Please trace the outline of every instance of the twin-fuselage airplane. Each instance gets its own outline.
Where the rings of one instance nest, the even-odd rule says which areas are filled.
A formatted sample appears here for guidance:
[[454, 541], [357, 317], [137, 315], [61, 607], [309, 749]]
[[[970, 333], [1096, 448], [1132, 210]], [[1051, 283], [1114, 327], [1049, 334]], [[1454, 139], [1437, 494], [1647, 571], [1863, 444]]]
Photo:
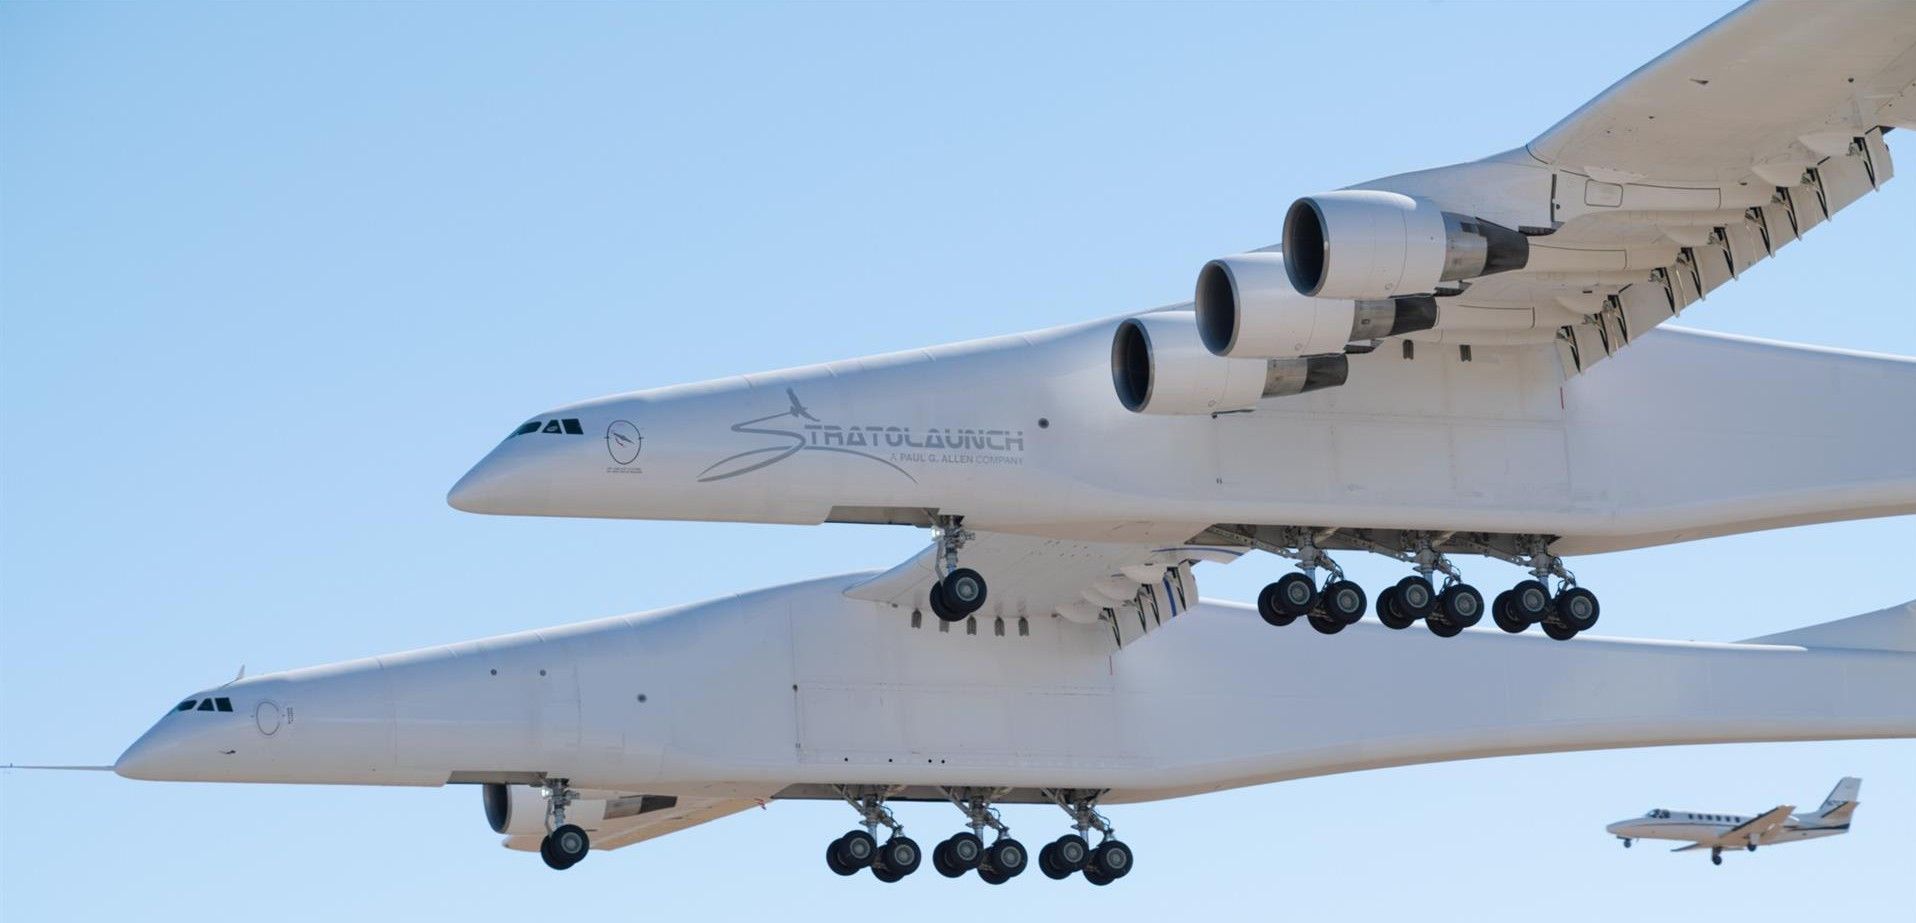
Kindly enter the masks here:
[[1653, 809], [1641, 817], [1618, 821], [1605, 828], [1628, 847], [1637, 839], [1660, 839], [1686, 841], [1691, 843], [1672, 852], [1709, 849], [1713, 864], [1721, 865], [1723, 851], [1742, 848], [1753, 853], [1760, 846], [1823, 838], [1848, 833], [1857, 803], [1861, 780], [1853, 776], [1841, 779], [1816, 812], [1798, 815], [1793, 805], [1781, 805], [1759, 815], [1751, 816]]
[[[1034, 858], [1050, 876], [1104, 884], [1133, 867], [1099, 807], [1374, 766], [1598, 747], [1916, 735], [1916, 613], [1908, 606], [1732, 645], [1585, 638], [1576, 644], [1468, 630], [1486, 614], [1512, 635], [1537, 626], [1568, 641], [1597, 621], [1598, 597], [1576, 584], [1565, 557], [1779, 527], [1916, 512], [1916, 361], [1659, 328], [1664, 321], [1892, 178], [1885, 133], [1916, 126], [1916, 5], [1752, 3], [1640, 69], [1521, 149], [1299, 199], [1282, 221], [1282, 245], [1209, 262], [1189, 303], [1042, 332], [590, 400], [539, 415], [516, 430], [450, 491], [458, 509], [512, 515], [912, 525], [934, 530], [933, 544], [885, 571], [778, 587], [721, 601], [336, 665], [252, 677], [194, 695], [156, 724], [117, 764], [130, 778], [483, 786], [488, 816], [509, 846], [539, 850], [554, 868], [779, 797], [849, 801], [861, 827], [831, 842], [827, 863], [840, 874], [909, 875], [920, 863], [886, 803], [950, 801], [969, 829], [940, 842], [931, 861], [946, 874], [1001, 883], [1033, 864], [992, 806], [1029, 801], [1063, 807], [1073, 829]], [[1260, 593], [1255, 615], [1226, 603], [1198, 602], [1193, 565], [1275, 552], [1299, 565]], [[1486, 601], [1455, 559], [1468, 553], [1519, 563], [1533, 576]], [[1373, 596], [1344, 577], [1336, 556], [1378, 552], [1402, 561], [1408, 573]], [[1300, 619], [1337, 639], [1268, 630]], [[1421, 620], [1437, 637], [1404, 637]]]

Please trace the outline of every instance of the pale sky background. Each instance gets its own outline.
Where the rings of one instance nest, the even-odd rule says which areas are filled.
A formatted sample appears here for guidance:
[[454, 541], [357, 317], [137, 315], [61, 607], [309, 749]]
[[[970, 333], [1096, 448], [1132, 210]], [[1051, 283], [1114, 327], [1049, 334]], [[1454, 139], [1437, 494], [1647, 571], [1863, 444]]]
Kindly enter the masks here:
[[[1054, 325], [1185, 298], [1204, 259], [1272, 242], [1293, 196], [1517, 147], [1599, 90], [1727, 10], [1729, 4], [1653, 5], [404, 5], [0, 5], [0, 761], [108, 763], [181, 694], [231, 677], [674, 604], [826, 573], [890, 566], [925, 540], [918, 530], [509, 519], [460, 514], [442, 500], [453, 481], [529, 412], [586, 396]], [[1132, 921], [1186, 915], [1522, 920], [1907, 918], [1916, 803], [1916, 743], [1897, 741], [1681, 748], [1497, 759], [1326, 777], [1112, 811], [1139, 871], [1109, 889], [1029, 874], [1000, 889], [924, 871], [896, 886], [830, 875], [820, 853], [854, 818], [842, 805], [785, 803], [588, 861], [564, 874], [496, 845], [474, 790], [146, 784], [104, 774], [0, 773], [0, 915], [9, 920], [77, 919], [717, 918], [966, 920], [1045, 912]], [[1916, 521], [1904, 518], [1760, 534], [1572, 561], [1605, 602], [1604, 633], [1735, 640], [1916, 598]], [[1916, 241], [1916, 179], [1903, 178], [1684, 315], [1693, 327], [1916, 355], [1910, 258]], [[1813, 807], [1843, 773], [1867, 778], [1853, 835], [1727, 858], [1620, 849], [1602, 825], [1656, 806], [1750, 813], [1786, 801]], [[1201, 573], [1207, 595], [1246, 600], [1284, 565], [1256, 557]], [[900, 809], [922, 844], [957, 829], [958, 812], [934, 804]], [[1063, 830], [1055, 809], [1010, 807], [1007, 819], [1033, 847]], [[1355, 557], [1350, 568], [1374, 594], [1400, 567]], [[1505, 565], [1465, 562], [1474, 583], [1493, 590], [1516, 578]], [[1916, 144], [1891, 140], [1916, 174]]]

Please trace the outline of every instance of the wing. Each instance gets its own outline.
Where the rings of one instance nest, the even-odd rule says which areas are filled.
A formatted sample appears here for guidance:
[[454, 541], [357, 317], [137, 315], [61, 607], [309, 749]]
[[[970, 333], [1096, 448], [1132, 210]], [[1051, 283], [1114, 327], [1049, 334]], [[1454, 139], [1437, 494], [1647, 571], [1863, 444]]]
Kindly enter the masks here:
[[[979, 622], [989, 622], [992, 631], [1023, 630], [1022, 620], [1054, 616], [1110, 634], [1117, 646], [1127, 644], [1194, 606], [1198, 598], [1192, 565], [1200, 561], [1228, 562], [1240, 556], [1245, 549], [1198, 545], [1159, 546], [1128, 543], [1088, 543], [991, 532], [974, 532], [960, 548], [960, 565], [986, 575], [988, 589], [984, 606], [968, 621], [966, 631], [976, 631]], [[898, 566], [846, 589], [847, 596], [911, 609], [922, 617], [931, 617], [927, 596], [937, 578], [935, 543]]]
[[1754, 842], [1787, 822], [1796, 807], [1792, 805], [1780, 805], [1726, 832], [1717, 839], [1717, 844], [1741, 846]]
[[[614, 799], [613, 804], [630, 801], [641, 803], [632, 808], [638, 812], [621, 816], [609, 816], [586, 826], [594, 850], [618, 849], [763, 805], [759, 801], [751, 799], [660, 798], [656, 795]], [[541, 837], [536, 835], [515, 835], [504, 838], [503, 845], [510, 849], [538, 852]]]
[[1888, 127], [1916, 127], [1916, 4], [1897, 2], [1759, 2], [1746, 5], [1634, 72], [1522, 148], [1480, 161], [1377, 180], [1354, 188], [1389, 190], [1430, 199], [1448, 211], [1482, 217], [1528, 234], [1531, 254], [1523, 269], [1471, 280], [1460, 293], [1439, 293], [1439, 328], [1412, 337], [1459, 343], [1556, 342], [1569, 375], [1588, 368], [1892, 178], [1893, 166], [1883, 135]]

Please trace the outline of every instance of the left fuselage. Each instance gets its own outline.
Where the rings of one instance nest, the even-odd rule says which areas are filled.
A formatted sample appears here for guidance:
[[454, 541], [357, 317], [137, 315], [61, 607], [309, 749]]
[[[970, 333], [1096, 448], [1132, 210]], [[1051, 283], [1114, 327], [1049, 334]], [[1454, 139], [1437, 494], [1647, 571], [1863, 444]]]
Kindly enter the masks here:
[[1110, 803], [1169, 797], [1299, 777], [1430, 761], [1561, 750], [1714, 742], [1916, 736], [1916, 653], [1593, 639], [1564, 643], [1473, 629], [1456, 638], [1408, 637], [1368, 623], [1334, 637], [1273, 630], [1247, 608], [1208, 601], [1120, 650], [1107, 631], [1045, 616], [1005, 631], [940, 631], [936, 620], [842, 595], [859, 577], [836, 577], [665, 610], [246, 679], [193, 696], [227, 698], [234, 709], [170, 711], [120, 759], [121, 774], [148, 779], [417, 785], [554, 777], [582, 788], [675, 795], [760, 798], [830, 784], [1106, 789]]

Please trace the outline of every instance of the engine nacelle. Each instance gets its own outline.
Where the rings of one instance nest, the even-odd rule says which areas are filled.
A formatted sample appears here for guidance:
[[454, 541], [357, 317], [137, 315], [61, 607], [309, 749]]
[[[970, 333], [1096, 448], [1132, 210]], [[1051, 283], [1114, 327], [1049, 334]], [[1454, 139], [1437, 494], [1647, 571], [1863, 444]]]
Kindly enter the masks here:
[[1430, 201], [1387, 191], [1346, 190], [1302, 198], [1293, 203], [1284, 220], [1282, 250], [1289, 281], [1298, 293], [1313, 297], [1370, 300], [1434, 292], [1442, 282], [1470, 279], [1523, 268], [1529, 257], [1529, 240], [1517, 231], [1481, 219], [1443, 211]]
[[1195, 293], [1195, 310], [1200, 339], [1212, 354], [1237, 358], [1291, 358], [1342, 353], [1348, 343], [1431, 329], [1438, 319], [1435, 298], [1424, 296], [1359, 301], [1303, 296], [1292, 286], [1283, 254], [1261, 250], [1207, 262], [1200, 272]]
[[[488, 783], [481, 786], [487, 823], [496, 834], [544, 836], [548, 831], [546, 827], [546, 801], [539, 788], [529, 785]], [[575, 799], [566, 807], [566, 821], [592, 830], [605, 819], [608, 802], [602, 799]]]
[[1147, 314], [1125, 319], [1117, 326], [1112, 345], [1112, 380], [1121, 404], [1133, 412], [1159, 414], [1203, 414], [1249, 410], [1262, 397], [1284, 396], [1343, 384], [1348, 377], [1348, 360], [1344, 354], [1280, 359], [1242, 359], [1214, 356], [1198, 342], [1196, 313], [1179, 311]]

